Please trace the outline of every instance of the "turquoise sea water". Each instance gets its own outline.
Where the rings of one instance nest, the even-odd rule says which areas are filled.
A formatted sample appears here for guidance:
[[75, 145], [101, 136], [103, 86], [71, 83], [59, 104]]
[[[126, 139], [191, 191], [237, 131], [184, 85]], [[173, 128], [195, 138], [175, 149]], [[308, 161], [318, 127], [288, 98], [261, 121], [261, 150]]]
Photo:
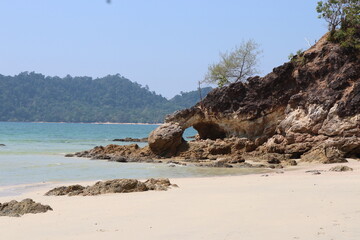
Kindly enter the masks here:
[[[208, 176], [244, 174], [253, 173], [248, 170], [240, 169], [222, 169], [193, 167], [189, 166], [170, 167], [165, 164], [135, 163], [122, 163], [110, 162], [102, 160], [92, 160], [81, 158], [65, 158], [64, 154], [79, 151], [87, 150], [99, 145], [118, 144], [130, 144], [128, 143], [113, 142], [112, 139], [129, 137], [136, 138], [146, 137], [157, 125], [104, 124], [58, 123], [22, 123], [0, 122], [0, 144], [5, 144], [5, 146], [0, 146], [0, 186], [27, 184], [32, 184], [44, 182], [75, 181], [100, 180], [118, 178], [140, 178], [142, 179], [152, 177], [199, 177]], [[189, 129], [184, 133], [184, 137], [197, 134], [194, 129]], [[144, 146], [145, 142], [138, 145]]]

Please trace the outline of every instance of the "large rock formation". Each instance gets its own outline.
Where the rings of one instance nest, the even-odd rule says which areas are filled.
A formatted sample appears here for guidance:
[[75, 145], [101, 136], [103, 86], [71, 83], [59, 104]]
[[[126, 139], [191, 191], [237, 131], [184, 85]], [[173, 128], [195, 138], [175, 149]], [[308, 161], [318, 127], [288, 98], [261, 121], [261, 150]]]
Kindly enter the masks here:
[[[326, 34], [312, 47], [300, 55], [294, 57], [291, 61], [280, 66], [264, 77], [250, 77], [247, 83], [237, 82], [224, 87], [215, 89], [196, 105], [188, 109], [184, 109], [166, 117], [164, 124], [153, 131], [148, 138], [148, 146], [141, 148], [135, 144], [126, 146], [110, 145], [74, 154], [78, 156], [122, 162], [137, 161], [164, 161], [168, 158], [179, 163], [190, 162], [200, 166], [229, 167], [266, 167], [277, 168], [286, 165], [297, 165], [296, 159], [326, 163], [346, 162], [346, 157], [360, 157], [360, 50], [350, 50], [328, 41]], [[198, 131], [197, 139], [188, 142], [183, 139], [183, 132], [191, 126]], [[260, 164], [250, 164], [249, 160], [256, 162], [261, 161]]]
[[360, 157], [360, 51], [346, 49], [328, 41], [326, 35], [312, 47], [299, 56], [295, 56], [293, 60], [276, 68], [269, 74], [262, 78], [258, 77], [249, 78], [247, 83], [237, 82], [210, 92], [204, 100], [191, 108], [175, 112], [167, 117], [164, 125], [151, 132], [149, 139], [149, 146], [153, 153], [162, 156], [185, 156], [194, 145], [199, 145], [199, 141], [186, 143], [181, 137], [184, 130], [193, 126], [198, 132], [199, 138], [203, 140], [207, 139], [211, 141], [233, 139], [232, 147], [217, 148], [217, 150], [210, 150], [204, 147], [201, 157], [206, 158], [221, 154], [241, 154], [255, 150], [252, 156], [260, 156], [270, 153], [286, 156], [286, 158], [302, 158], [307, 161], [318, 161], [326, 163], [343, 162], [345, 157]]

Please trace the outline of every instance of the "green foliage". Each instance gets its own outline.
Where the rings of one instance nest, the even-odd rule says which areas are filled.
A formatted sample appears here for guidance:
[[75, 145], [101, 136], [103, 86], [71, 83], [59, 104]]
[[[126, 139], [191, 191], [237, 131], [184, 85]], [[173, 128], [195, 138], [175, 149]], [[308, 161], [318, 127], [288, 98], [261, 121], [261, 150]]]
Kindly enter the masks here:
[[342, 29], [337, 30], [333, 35], [329, 36], [329, 39], [330, 41], [340, 43], [341, 46], [348, 49], [353, 49], [360, 50], [360, 39], [358, 36], [358, 34], [356, 28], [348, 28], [344, 30]]
[[63, 78], [55, 77], [46, 77], [41, 74], [24, 72], [13, 77], [0, 75], [0, 121], [36, 121], [59, 122], [145, 122], [149, 123], [162, 122], [165, 115], [180, 109], [194, 105], [199, 99], [192, 95], [198, 95], [196, 90], [193, 94], [187, 93], [183, 93], [184, 97], [180, 96], [173, 100], [168, 100], [160, 95], [149, 91], [148, 87], [142, 87], [139, 83], [134, 83], [127, 79], [119, 75], [109, 75], [102, 78], [94, 79], [87, 77], [75, 77], [67, 76]]
[[202, 82], [212, 84], [216, 84], [220, 87], [233, 82], [242, 81], [246, 81], [247, 78], [250, 77], [259, 72], [256, 68], [258, 64], [258, 55], [262, 52], [259, 49], [259, 45], [253, 40], [249, 40], [243, 43], [239, 46], [235, 48], [232, 52], [220, 53], [220, 57], [221, 59], [219, 63], [210, 65], [208, 69], [208, 72]]
[[342, 47], [353, 49], [360, 49], [360, 35], [360, 0], [330, 0], [326, 1], [318, 1], [317, 11], [320, 15], [318, 16], [328, 22], [329, 26], [330, 33], [329, 38], [330, 41], [340, 43]]
[[[182, 92], [171, 99], [170, 98], [170, 103], [178, 106], [181, 108], [188, 108], [194, 105], [194, 103], [198, 102], [199, 100], [199, 92], [197, 89], [196, 91], [186, 92], [187, 93]], [[202, 96], [206, 96], [212, 89], [211, 87], [201, 88], [201, 94]]]
[[306, 60], [304, 56], [304, 51], [301, 49], [299, 49], [296, 53], [296, 54], [291, 53], [288, 57], [289, 60], [295, 64], [302, 65], [306, 64]]

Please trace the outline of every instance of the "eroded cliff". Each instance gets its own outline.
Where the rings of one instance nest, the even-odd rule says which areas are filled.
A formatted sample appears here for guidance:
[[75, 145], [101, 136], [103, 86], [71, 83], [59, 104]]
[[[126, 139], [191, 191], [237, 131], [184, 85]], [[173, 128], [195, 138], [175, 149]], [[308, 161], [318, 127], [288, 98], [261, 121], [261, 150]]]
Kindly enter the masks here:
[[[248, 79], [247, 83], [237, 82], [225, 87], [215, 89], [207, 95], [205, 99], [193, 107], [185, 110], [178, 111], [166, 117], [165, 124], [152, 132], [149, 137], [149, 149], [158, 156], [206, 159], [217, 159], [220, 155], [241, 156], [250, 155], [260, 157], [265, 157], [269, 162], [269, 155], [281, 159], [301, 158], [305, 161], [336, 162], [345, 161], [344, 157], [360, 157], [360, 51], [346, 49], [328, 41], [326, 35], [312, 47], [299, 56], [295, 56], [293, 60], [276, 68], [269, 74], [264, 77], [255, 77]], [[198, 140], [190, 142], [183, 141], [182, 134], [185, 129], [193, 126], [198, 132]], [[223, 150], [213, 150], [215, 145], [222, 146]]]

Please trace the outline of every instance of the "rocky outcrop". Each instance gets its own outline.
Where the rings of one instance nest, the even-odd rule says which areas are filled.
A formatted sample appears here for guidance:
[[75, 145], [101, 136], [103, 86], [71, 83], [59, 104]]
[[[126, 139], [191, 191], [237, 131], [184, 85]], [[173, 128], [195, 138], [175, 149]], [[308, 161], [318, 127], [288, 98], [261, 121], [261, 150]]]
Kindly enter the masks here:
[[[300, 158], [305, 161], [317, 161], [325, 163], [344, 162], [346, 157], [360, 157], [360, 51], [345, 49], [338, 45], [327, 41], [326, 35], [312, 47], [299, 56], [277, 68], [271, 73], [262, 78], [258, 77], [249, 78], [247, 83], [237, 82], [225, 87], [215, 89], [207, 95], [204, 100], [191, 108], [176, 112], [165, 119], [165, 124], [152, 132], [149, 138], [149, 146], [151, 151], [160, 156], [183, 156], [193, 158], [211, 158], [213, 153], [243, 154], [245, 152], [253, 151], [259, 155], [274, 154], [284, 155], [288, 159]], [[198, 151], [184, 151], [196, 148], [202, 144], [201, 140], [184, 143], [181, 135], [185, 129], [190, 127], [195, 128], [198, 132], [199, 138], [203, 140], [221, 140], [226, 142], [233, 141], [230, 147], [217, 147], [211, 150], [207, 146]]]
[[156, 154], [151, 151], [148, 146], [141, 148], [136, 144], [124, 145], [119, 145], [111, 144], [106, 146], [98, 146], [90, 150], [79, 152], [72, 154], [66, 154], [65, 157], [83, 157], [92, 159], [105, 160], [119, 162], [154, 162], [153, 158], [156, 158]]
[[144, 182], [134, 179], [119, 179], [104, 181], [100, 181], [91, 186], [83, 187], [85, 186], [78, 185], [64, 186], [55, 188], [44, 194], [47, 196], [64, 196], [62, 195], [74, 196], [78, 195], [85, 196], [90, 196], [111, 193], [121, 193], [140, 192], [152, 190], [161, 191], [165, 191], [172, 187], [177, 187], [177, 185], [170, 183], [169, 179], [159, 178], [161, 179], [155, 179], [151, 178]]
[[[164, 124], [153, 131], [148, 138], [148, 146], [141, 148], [135, 144], [124, 146], [111, 145], [104, 147], [97, 147], [89, 151], [79, 152], [76, 156], [122, 162], [137, 161], [163, 161], [163, 158], [169, 158], [182, 164], [190, 162], [198, 166], [229, 167], [251, 166], [277, 168], [289, 165], [296, 165], [298, 161], [329, 163], [346, 162], [347, 157], [360, 158], [360, 51], [350, 50], [328, 41], [326, 35], [312, 47], [291, 61], [280, 66], [264, 77], [251, 77], [246, 83], [238, 82], [212, 91], [203, 100], [193, 107], [179, 111], [167, 116]], [[185, 130], [191, 126], [199, 132], [193, 141], [185, 141], [182, 136]]]
[[39, 203], [34, 202], [32, 199], [25, 199], [20, 202], [19, 202], [15, 200], [1, 204], [0, 202], [0, 216], [20, 217], [21, 216], [25, 214], [31, 213], [34, 214], [39, 213], [43, 213], [48, 211], [52, 211], [51, 207], [47, 205], [43, 205]]

